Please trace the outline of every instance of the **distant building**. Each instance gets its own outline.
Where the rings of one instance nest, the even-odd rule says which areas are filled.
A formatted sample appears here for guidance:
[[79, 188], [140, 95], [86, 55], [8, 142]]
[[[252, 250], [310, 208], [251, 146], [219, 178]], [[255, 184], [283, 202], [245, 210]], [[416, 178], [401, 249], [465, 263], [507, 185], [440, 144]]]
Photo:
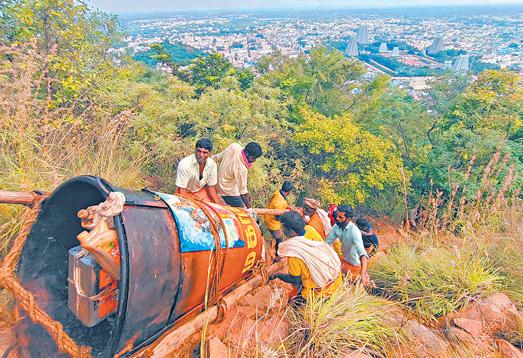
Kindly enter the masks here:
[[393, 57], [397, 57], [401, 54], [399, 52], [399, 47], [394, 47], [392, 51], [392, 52], [391, 56]]
[[438, 53], [442, 50], [443, 42], [443, 38], [441, 37], [436, 37], [433, 42], [431, 46], [428, 48], [427, 53], [429, 55], [434, 55]]
[[358, 49], [358, 44], [356, 38], [352, 37], [349, 41], [345, 50], [345, 55], [349, 57], [358, 57], [359, 54]]
[[386, 44], [386, 42], [382, 42], [379, 47], [378, 52], [380, 53], [384, 53], [388, 52], [387, 42]]
[[450, 60], [445, 60], [443, 67], [443, 69], [451, 69], [452, 67], [452, 61]]
[[356, 39], [358, 44], [366, 45], [370, 43], [368, 33], [368, 27], [366, 26], [361, 26], [358, 30]]
[[469, 69], [469, 55], [460, 55], [456, 60], [452, 66], [452, 70], [456, 72], [467, 72]]

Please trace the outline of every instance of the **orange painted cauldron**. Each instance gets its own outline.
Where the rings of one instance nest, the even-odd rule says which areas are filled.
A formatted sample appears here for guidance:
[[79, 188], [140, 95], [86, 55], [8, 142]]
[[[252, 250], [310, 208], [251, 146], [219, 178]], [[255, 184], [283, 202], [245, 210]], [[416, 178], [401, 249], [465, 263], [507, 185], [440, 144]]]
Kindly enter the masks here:
[[[79, 345], [92, 347], [92, 356], [109, 357], [123, 351], [131, 354], [150, 343], [181, 322], [203, 310], [206, 291], [213, 299], [230, 291], [241, 281], [252, 275], [252, 270], [262, 257], [263, 243], [260, 231], [254, 220], [244, 210], [212, 204], [207, 204], [176, 196], [146, 191], [131, 191], [115, 187], [98, 177], [80, 176], [63, 183], [43, 202], [41, 211], [24, 246], [16, 272], [22, 285], [33, 294], [36, 304], [64, 327], [65, 332]], [[104, 201], [112, 190], [125, 194], [125, 203], [122, 213], [114, 217], [114, 227], [118, 235], [118, 246], [120, 257], [120, 279], [114, 282], [113, 292], [114, 306], [105, 305], [104, 319], [90, 327], [86, 326], [68, 306], [68, 299], [71, 295], [70, 251], [79, 245], [76, 236], [83, 231], [77, 211]], [[54, 343], [43, 327], [34, 324], [25, 316], [17, 326], [21, 355], [36, 356], [61, 356]]]

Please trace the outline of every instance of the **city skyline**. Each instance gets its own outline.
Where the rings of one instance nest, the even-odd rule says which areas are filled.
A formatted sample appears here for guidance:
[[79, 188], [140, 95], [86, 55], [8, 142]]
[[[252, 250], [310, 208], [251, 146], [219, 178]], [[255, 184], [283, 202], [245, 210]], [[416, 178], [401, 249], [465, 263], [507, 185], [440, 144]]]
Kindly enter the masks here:
[[116, 1], [106, 0], [89, 0], [88, 4], [100, 10], [117, 13], [142, 12], [150, 12], [204, 10], [227, 10], [292, 8], [299, 9], [322, 8], [348, 8], [361, 9], [384, 8], [419, 7], [434, 7], [479, 6], [504, 6], [523, 5], [523, 0], [411, 0], [397, 1], [387, 0], [383, 1], [377, 0], [369, 0], [363, 5], [359, 2], [351, 0], [350, 1], [330, 0], [325, 1], [311, 0], [251, 0], [247, 1], [235, 0], [196, 0], [189, 3], [182, 0], [157, 0], [145, 2], [141, 0]]

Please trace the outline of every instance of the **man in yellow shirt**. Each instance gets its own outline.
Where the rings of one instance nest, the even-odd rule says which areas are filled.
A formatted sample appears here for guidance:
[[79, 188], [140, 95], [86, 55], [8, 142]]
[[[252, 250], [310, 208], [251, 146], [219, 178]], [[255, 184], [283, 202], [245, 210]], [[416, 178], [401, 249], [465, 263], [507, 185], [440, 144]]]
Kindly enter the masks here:
[[314, 241], [324, 241], [324, 239], [313, 226], [309, 225], [305, 225], [304, 230], [305, 228], [305, 232], [304, 237], [307, 239]]
[[[293, 184], [289, 181], [284, 181], [281, 190], [275, 191], [267, 207], [269, 209], [277, 209], [284, 210], [290, 208], [287, 197], [293, 189]], [[278, 256], [278, 248], [279, 244], [282, 240], [283, 234], [281, 227], [281, 224], [279, 220], [279, 216], [273, 215], [265, 215], [264, 221], [268, 230], [270, 231], [271, 235], [275, 241], [275, 252]]]
[[296, 303], [301, 304], [313, 295], [325, 296], [329, 296], [336, 291], [342, 282], [341, 271], [341, 262], [331, 246], [322, 241], [316, 241], [305, 238], [305, 222], [299, 213], [295, 211], [291, 211], [281, 216], [280, 220], [285, 234], [289, 238], [283, 241], [280, 245], [279, 252], [282, 257], [288, 257], [289, 274], [277, 273], [269, 277], [272, 279], [278, 278], [286, 282], [293, 284], [298, 290], [298, 295], [296, 299]]

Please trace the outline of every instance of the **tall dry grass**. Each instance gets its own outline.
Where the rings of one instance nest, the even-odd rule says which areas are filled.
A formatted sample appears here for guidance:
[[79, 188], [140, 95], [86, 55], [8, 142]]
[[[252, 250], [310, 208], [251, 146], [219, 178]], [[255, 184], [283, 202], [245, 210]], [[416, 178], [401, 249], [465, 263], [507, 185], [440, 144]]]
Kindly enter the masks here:
[[[476, 165], [475, 155], [470, 159], [464, 175], [457, 180], [452, 178], [453, 172], [450, 166], [448, 177], [450, 192], [445, 195], [441, 190], [433, 188], [431, 181], [431, 189], [426, 197], [421, 199], [417, 208], [421, 208], [416, 228], [418, 233], [435, 235], [462, 234], [488, 230], [495, 232], [506, 230], [504, 217], [506, 212], [517, 206], [521, 205], [521, 188], [514, 187], [517, 167], [512, 163], [508, 154], [503, 155], [502, 151], [504, 142], [502, 140], [487, 163], [483, 167]], [[482, 173], [478, 175], [473, 175], [473, 171]]]
[[[48, 192], [69, 178], [79, 175], [98, 175], [119, 186], [138, 188], [142, 182], [142, 171], [147, 161], [147, 156], [133, 156], [128, 147], [127, 134], [129, 121], [133, 114], [129, 111], [114, 117], [107, 116], [97, 108], [96, 101], [89, 98], [89, 93], [85, 93], [81, 101], [65, 106], [58, 106], [53, 100], [53, 79], [50, 73], [48, 58], [39, 54], [34, 44], [25, 44], [24, 46], [12, 47], [0, 46], [0, 190], [26, 191], [39, 190]], [[0, 204], [0, 259], [5, 255], [24, 218], [24, 208], [16, 205]], [[0, 310], [10, 305], [10, 297], [5, 292], [0, 292]]]
[[[132, 156], [127, 147], [127, 129], [132, 113], [125, 112], [115, 117], [102, 116], [94, 101], [90, 102], [87, 92], [81, 103], [74, 103], [65, 107], [59, 107], [53, 102], [52, 95], [53, 80], [49, 73], [49, 63], [46, 57], [39, 55], [35, 47], [29, 44], [23, 47], [0, 47], [0, 168], [0, 188], [4, 190], [25, 191], [39, 190], [50, 191], [70, 177], [85, 174], [101, 176], [115, 184], [127, 187], [137, 187], [142, 183], [142, 169], [148, 157]], [[0, 256], [5, 253], [11, 239], [19, 224], [19, 218], [22, 208], [15, 206], [0, 205]]]
[[497, 291], [502, 288], [502, 278], [497, 272], [489, 260], [476, 252], [470, 245], [460, 245], [456, 243], [448, 243], [444, 245], [431, 241], [432, 242], [404, 243], [390, 249], [387, 256], [383, 257], [372, 265], [370, 269], [370, 274], [378, 287], [378, 291], [390, 298], [399, 302], [405, 307], [413, 310], [422, 320], [429, 321], [457, 310], [463, 307], [470, 301]]
[[288, 316], [290, 320], [290, 333], [284, 343], [287, 356], [306, 357], [335, 357], [357, 351], [377, 357], [385, 357], [388, 351], [406, 339], [405, 334], [391, 316], [395, 304], [372, 296], [368, 295], [363, 288], [345, 282], [332, 296], [325, 298], [318, 297], [309, 299], [306, 305], [297, 310], [293, 309], [288, 310]]
[[[407, 228], [407, 239], [389, 250], [387, 255], [373, 264], [371, 268], [371, 276], [377, 283], [379, 292], [383, 293], [415, 311], [422, 319], [429, 320], [462, 308], [471, 299], [497, 291], [505, 291], [521, 308], [523, 297], [523, 259], [521, 254], [523, 247], [523, 210], [519, 189], [513, 187], [516, 167], [510, 163], [510, 157], [502, 154], [502, 142], [485, 166], [479, 168], [475, 163], [475, 156], [470, 159], [466, 171], [459, 182], [451, 179], [452, 172], [449, 168], [449, 182], [450, 192], [445, 195], [437, 189], [431, 190], [421, 205], [422, 209], [415, 231]], [[481, 174], [473, 176], [473, 172]]]

